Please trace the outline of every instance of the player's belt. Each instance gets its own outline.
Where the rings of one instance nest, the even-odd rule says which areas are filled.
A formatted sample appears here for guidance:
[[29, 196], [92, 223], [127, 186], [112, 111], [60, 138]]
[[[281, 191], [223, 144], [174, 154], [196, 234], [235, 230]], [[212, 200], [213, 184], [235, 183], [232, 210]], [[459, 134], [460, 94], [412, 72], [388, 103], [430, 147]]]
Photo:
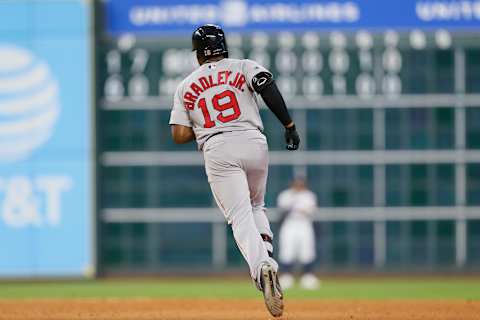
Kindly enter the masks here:
[[206, 142], [211, 138], [214, 136], [221, 134], [225, 133], [223, 132], [225, 131], [218, 131], [220, 132], [216, 132], [207, 137], [208, 138], [204, 141]]

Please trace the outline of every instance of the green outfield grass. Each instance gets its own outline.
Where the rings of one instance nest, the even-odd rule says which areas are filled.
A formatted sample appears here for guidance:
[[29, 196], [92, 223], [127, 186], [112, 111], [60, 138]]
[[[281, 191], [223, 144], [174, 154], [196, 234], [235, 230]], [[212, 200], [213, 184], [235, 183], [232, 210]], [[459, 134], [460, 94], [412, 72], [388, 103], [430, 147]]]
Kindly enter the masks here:
[[[251, 283], [245, 280], [217, 280], [210, 278], [201, 278], [191, 279], [177, 279], [103, 280], [81, 281], [35, 282], [0, 282], [0, 298], [138, 298], [142, 297], [157, 298], [251, 298], [260, 297], [260, 293], [256, 291]], [[323, 280], [321, 288], [314, 291], [306, 291], [299, 288], [290, 289], [285, 293], [288, 298], [362, 299], [480, 299], [480, 278], [463, 278], [427, 279], [402, 277], [400, 278], [392, 278], [344, 279], [328, 278]]]

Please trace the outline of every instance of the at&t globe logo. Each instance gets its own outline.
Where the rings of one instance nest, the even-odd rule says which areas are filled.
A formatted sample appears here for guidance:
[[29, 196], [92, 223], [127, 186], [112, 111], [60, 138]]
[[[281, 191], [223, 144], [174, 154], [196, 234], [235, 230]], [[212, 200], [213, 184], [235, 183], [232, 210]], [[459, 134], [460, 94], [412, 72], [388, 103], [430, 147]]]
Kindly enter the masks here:
[[46, 63], [27, 50], [13, 45], [0, 43], [0, 163], [7, 163], [22, 160], [29, 157], [32, 152], [44, 144], [51, 136], [60, 111], [58, 91], [58, 84]]

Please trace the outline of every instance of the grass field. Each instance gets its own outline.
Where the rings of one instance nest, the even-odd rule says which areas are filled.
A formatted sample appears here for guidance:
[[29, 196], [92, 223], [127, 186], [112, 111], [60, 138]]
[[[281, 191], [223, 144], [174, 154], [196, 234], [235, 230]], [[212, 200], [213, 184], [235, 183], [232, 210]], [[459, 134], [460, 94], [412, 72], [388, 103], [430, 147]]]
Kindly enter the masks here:
[[[164, 320], [203, 319], [269, 319], [261, 295], [248, 280], [205, 278], [161, 278], [157, 279], [114, 279], [83, 281], [0, 282], [0, 319], [18, 320], [23, 319], [47, 320], [56, 319], [80, 320], [103, 319], [160, 319]], [[316, 291], [307, 291], [296, 287], [285, 292], [286, 310], [283, 319], [301, 320], [312, 319], [380, 319], [385, 320], [396, 319], [400, 320], [415, 319], [480, 319], [480, 277], [444, 277], [411, 278], [403, 277], [333, 278], [322, 279], [322, 286]]]
[[[230, 279], [215, 280], [214, 278], [184, 278], [180, 279], [95, 280], [89, 281], [30, 282], [0, 282], [0, 298], [139, 298], [143, 297], [148, 298], [256, 298], [261, 294], [255, 290], [251, 282], [246, 280]], [[323, 279], [321, 289], [313, 291], [307, 291], [296, 287], [285, 292], [286, 297], [312, 299], [318, 298], [325, 299], [467, 299], [480, 300], [480, 278], [405, 278], [388, 278], [380, 277], [364, 279], [359, 278], [337, 279]]]

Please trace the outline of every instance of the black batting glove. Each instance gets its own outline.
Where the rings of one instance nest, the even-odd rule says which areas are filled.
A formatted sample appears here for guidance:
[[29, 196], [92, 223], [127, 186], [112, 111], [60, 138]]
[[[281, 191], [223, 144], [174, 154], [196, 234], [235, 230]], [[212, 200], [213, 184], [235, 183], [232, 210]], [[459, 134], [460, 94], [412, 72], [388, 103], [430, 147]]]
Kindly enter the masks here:
[[297, 131], [295, 125], [292, 126], [286, 129], [285, 134], [286, 148], [287, 150], [291, 150], [291, 151], [299, 149], [298, 148], [300, 143], [300, 139]]

